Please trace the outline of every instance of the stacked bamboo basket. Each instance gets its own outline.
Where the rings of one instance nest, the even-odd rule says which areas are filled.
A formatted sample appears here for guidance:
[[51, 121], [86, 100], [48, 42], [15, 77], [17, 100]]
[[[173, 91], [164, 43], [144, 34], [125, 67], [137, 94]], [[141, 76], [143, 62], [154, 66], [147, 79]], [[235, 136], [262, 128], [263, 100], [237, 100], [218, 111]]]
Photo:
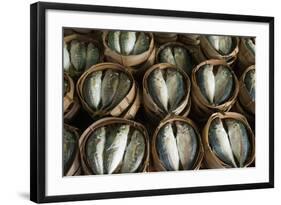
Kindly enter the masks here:
[[[248, 76], [255, 71], [255, 55], [251, 47], [256, 41], [245, 37], [227, 37], [232, 46], [214, 44], [207, 35], [166, 33], [136, 32], [135, 45], [142, 34], [145, 38], [139, 41], [139, 45], [146, 47], [138, 51], [133, 50], [128, 54], [129, 46], [122, 45], [121, 32], [106, 31], [80, 28], [66, 28], [64, 32], [64, 44], [68, 54], [64, 56], [64, 96], [63, 100], [64, 116], [64, 132], [69, 134], [63, 138], [65, 151], [63, 157], [66, 161], [64, 165], [64, 176], [121, 173], [126, 172], [147, 172], [181, 170], [190, 170], [255, 166], [255, 104], [253, 86], [249, 88]], [[229, 122], [234, 122], [243, 128], [246, 133], [249, 150], [245, 159], [238, 159], [232, 149], [232, 155], [236, 158], [233, 166], [221, 157], [211, 139], [212, 136], [220, 137], [217, 131], [220, 121], [230, 139], [231, 135]], [[114, 170], [109, 167], [114, 165], [105, 162], [106, 155], [112, 157], [117, 151], [107, 144], [111, 142], [116, 147], [123, 140], [112, 138], [112, 129], [121, 135], [127, 125], [129, 127], [128, 136], [122, 156], [115, 164]], [[141, 155], [136, 166], [131, 164], [131, 169], [126, 168], [127, 153], [134, 139], [136, 129], [141, 137], [144, 148], [134, 147]], [[106, 99], [102, 94], [102, 88], [95, 87], [97, 82], [102, 86], [109, 87], [106, 94], [111, 97], [112, 102], [106, 105]], [[160, 147], [165, 146], [168, 141], [173, 141], [175, 147], [169, 146], [172, 151], [177, 150], [172, 155]], [[118, 87], [113, 76], [121, 80], [121, 74], [130, 83], [128, 87], [120, 86], [123, 81], [118, 81]], [[185, 150], [179, 145], [180, 137], [187, 137], [185, 142], [196, 144], [184, 144], [191, 149]], [[93, 137], [95, 155], [91, 155], [89, 144]], [[115, 97], [126, 89], [120, 100], [113, 103]], [[228, 82], [215, 77], [220, 75], [230, 77]], [[183, 163], [187, 156], [192, 156], [192, 163]], [[219, 50], [217, 46], [226, 46], [228, 51]], [[90, 60], [90, 54], [95, 52], [99, 55]], [[121, 39], [117, 43], [111, 39], [117, 37]], [[103, 83], [107, 76], [112, 81]], [[107, 130], [106, 135], [102, 138], [103, 129]], [[89, 86], [95, 90], [89, 92]], [[104, 147], [102, 154], [98, 151]], [[166, 152], [167, 159], [162, 158]], [[79, 49], [79, 54], [74, 54]], [[181, 131], [187, 132], [181, 135]], [[105, 153], [109, 150], [113, 153]], [[219, 97], [224, 99], [220, 101]], [[170, 135], [174, 136], [173, 140]]]

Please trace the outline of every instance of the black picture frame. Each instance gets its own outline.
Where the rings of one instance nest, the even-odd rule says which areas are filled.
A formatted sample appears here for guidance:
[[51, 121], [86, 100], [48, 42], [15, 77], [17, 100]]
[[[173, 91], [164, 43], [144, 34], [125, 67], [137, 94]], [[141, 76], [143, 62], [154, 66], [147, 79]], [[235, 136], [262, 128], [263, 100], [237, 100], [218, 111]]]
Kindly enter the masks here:
[[[91, 200], [115, 198], [132, 197], [163, 195], [221, 191], [269, 188], [274, 188], [274, 17], [222, 14], [212, 13], [192, 12], [182, 11], [135, 8], [115, 7], [91, 5], [56, 3], [39, 2], [31, 5], [30, 10], [30, 50], [31, 48], [30, 59], [31, 64], [30, 73], [30, 120], [30, 199], [35, 202], [39, 203], [84, 200]], [[45, 67], [45, 39], [46, 11], [47, 9], [57, 10], [78, 11], [127, 14], [162, 16], [201, 19], [228, 20], [254, 22], [260, 22], [269, 24], [269, 85], [269, 138], [269, 181], [261, 183], [254, 183], [234, 185], [208, 186], [187, 188], [178, 188], [151, 190], [99, 193], [82, 194], [51, 196], [46, 196], [45, 187], [45, 176], [46, 172], [45, 161], [45, 136], [46, 130], [45, 126], [46, 106], [45, 88], [46, 90], [45, 76], [46, 72]]]

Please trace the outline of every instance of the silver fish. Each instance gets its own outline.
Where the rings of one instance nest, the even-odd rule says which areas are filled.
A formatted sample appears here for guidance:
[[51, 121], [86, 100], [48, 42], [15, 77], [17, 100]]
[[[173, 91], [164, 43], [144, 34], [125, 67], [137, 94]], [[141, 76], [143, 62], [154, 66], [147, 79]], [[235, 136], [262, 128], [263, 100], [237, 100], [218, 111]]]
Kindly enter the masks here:
[[230, 70], [227, 68], [221, 65], [218, 69], [215, 78], [215, 89], [214, 102], [217, 106], [218, 105], [226, 101], [230, 96], [233, 90], [233, 76]]
[[189, 76], [191, 74], [193, 65], [192, 59], [190, 55], [185, 48], [181, 47], [174, 47], [174, 58], [176, 63], [175, 65], [179, 68], [186, 72]]
[[117, 128], [116, 133], [116, 134], [113, 141], [110, 146], [106, 148], [105, 153], [106, 158], [105, 165], [106, 173], [109, 174], [113, 173], [121, 162], [122, 161], [125, 150], [127, 144], [127, 140], [130, 126], [128, 125], [121, 125]]
[[168, 111], [168, 91], [164, 78], [160, 69], [156, 69], [150, 76], [148, 85], [149, 87], [149, 91], [150, 93], [157, 105], [166, 111]]
[[67, 44], [65, 42], [64, 44], [64, 56], [63, 60], [64, 66], [64, 71], [68, 72], [71, 65], [70, 59], [69, 52], [67, 48]]
[[117, 105], [121, 102], [121, 100], [125, 98], [129, 91], [132, 85], [132, 83], [128, 76], [124, 73], [122, 71], [119, 75], [119, 84], [117, 90], [119, 92], [116, 92], [112, 103], [110, 107], [113, 107]]
[[204, 67], [199, 70], [197, 77], [198, 84], [202, 94], [206, 98], [209, 103], [213, 104], [214, 100], [215, 90], [215, 77], [213, 71], [213, 65], [207, 64], [208, 65], [204, 65]]
[[71, 132], [68, 130], [64, 128], [63, 133], [63, 155], [64, 171], [68, 171], [67, 170], [70, 164], [71, 158], [72, 160], [76, 149], [77, 144], [77, 140], [75, 134]]
[[134, 48], [132, 54], [136, 55], [144, 52], [147, 50], [148, 50], [149, 46], [149, 38], [144, 32], [140, 32], [140, 33], [134, 46]]
[[159, 158], [163, 163], [165, 167], [168, 171], [172, 171], [180, 169], [179, 168], [179, 157], [178, 153], [176, 140], [174, 136], [173, 131], [171, 124], [166, 124], [160, 131], [157, 141], [157, 148], [159, 156]]
[[99, 50], [93, 43], [89, 43], [87, 47], [86, 65], [86, 69], [90, 68], [93, 65], [97, 64], [99, 60], [100, 56], [99, 54]]
[[178, 107], [179, 105], [179, 104], [183, 98], [185, 93], [185, 87], [182, 75], [177, 71], [173, 69], [167, 69], [166, 74], [166, 84], [168, 92], [168, 98], [169, 106], [169, 110], [172, 111]]
[[232, 37], [228, 36], [209, 36], [207, 37], [209, 41], [215, 49], [225, 55], [230, 53], [232, 49]]
[[210, 127], [209, 130], [209, 142], [211, 147], [213, 151], [217, 156], [219, 158], [224, 162], [230, 166], [234, 167], [238, 167], [237, 166], [234, 159], [231, 146], [229, 141], [228, 136], [224, 128], [222, 121], [218, 118], [212, 122]]
[[136, 32], [121, 32], [120, 37], [120, 43], [121, 49], [121, 53], [125, 55], [128, 55], [133, 51], [136, 40]]
[[185, 170], [191, 169], [193, 167], [198, 147], [197, 136], [193, 129], [190, 125], [179, 122], [176, 122], [177, 133], [176, 137], [179, 156], [180, 161], [183, 168]]
[[75, 70], [77, 71], [81, 71], [85, 68], [86, 60], [86, 47], [84, 42], [78, 42], [77, 40], [73, 40], [72, 42], [71, 40], [70, 54], [71, 58], [71, 62], [74, 67]]
[[85, 84], [83, 89], [84, 91], [85, 100], [89, 106], [93, 108], [93, 109], [97, 109], [98, 108], [101, 101], [101, 96], [102, 78], [102, 71], [96, 71], [98, 72], [94, 72], [94, 74], [86, 79]]
[[110, 69], [109, 69], [107, 70], [106, 71], [104, 77], [102, 81], [101, 95], [102, 101], [102, 109], [104, 109], [111, 104], [117, 90], [117, 89], [119, 82], [119, 73], [114, 71]]
[[87, 157], [89, 160], [89, 162], [90, 166], [95, 174], [102, 174], [104, 173], [103, 160], [103, 154], [105, 145], [106, 137], [106, 131], [105, 127], [100, 127], [102, 128], [97, 129], [90, 137], [87, 143], [86, 152], [87, 150]]
[[248, 71], [245, 76], [244, 82], [247, 89], [252, 100], [255, 101], [255, 69]]
[[119, 53], [121, 53], [120, 42], [119, 44], [120, 40], [119, 41], [121, 32], [119, 31], [111, 31], [110, 33], [109, 31], [108, 38], [108, 46], [113, 50]]
[[255, 55], [255, 45], [252, 39], [247, 39], [246, 42], [246, 46], [249, 48], [253, 55]]
[[68, 90], [68, 85], [69, 87], [68, 82], [68, 81], [64, 79], [64, 84], [63, 88], [64, 96], [66, 94]]
[[161, 51], [160, 56], [160, 62], [165, 63], [169, 63], [173, 65], [176, 65], [176, 62], [173, 55], [171, 47], [167, 47]]
[[226, 123], [228, 132], [229, 139], [232, 149], [234, 155], [238, 163], [239, 167], [243, 167], [249, 155], [250, 151], [250, 143], [246, 128], [245, 127], [242, 123], [236, 120], [228, 119], [226, 119]]
[[136, 171], [139, 167], [143, 159], [145, 150], [145, 143], [143, 135], [137, 130], [135, 130], [132, 135], [130, 142], [127, 148], [126, 147], [126, 151], [121, 169], [121, 172], [124, 173], [131, 173]]

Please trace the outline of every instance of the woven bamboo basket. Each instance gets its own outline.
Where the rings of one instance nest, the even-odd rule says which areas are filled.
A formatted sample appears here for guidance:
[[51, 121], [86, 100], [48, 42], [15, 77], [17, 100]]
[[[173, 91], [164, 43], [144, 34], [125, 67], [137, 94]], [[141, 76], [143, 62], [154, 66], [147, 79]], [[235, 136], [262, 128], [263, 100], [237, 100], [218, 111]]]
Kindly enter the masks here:
[[206, 36], [202, 35], [201, 37], [200, 35], [200, 45], [203, 52], [207, 58], [208, 59], [215, 59], [224, 60], [228, 63], [227, 64], [231, 66], [235, 64], [233, 63], [236, 61], [239, 50], [239, 38], [237, 37], [232, 37], [233, 41], [234, 44], [233, 49], [229, 54], [225, 55], [224, 55], [219, 52], [213, 47], [209, 41]]
[[[176, 115], [182, 114], [186, 115], [189, 113], [190, 107], [190, 96], [191, 84], [189, 78], [185, 73], [183, 70], [176, 68], [176, 66], [166, 63], [159, 63], [161, 64], [156, 64], [149, 69], [147, 71], [144, 76], [143, 81], [143, 99], [144, 107], [148, 112], [152, 114], [156, 117], [162, 119], [167, 116], [167, 115], [172, 113]], [[186, 90], [186, 94], [185, 96], [177, 108], [175, 109], [170, 113], [169, 113], [165, 111], [156, 104], [153, 99], [149, 92], [148, 87], [148, 78], [151, 73], [155, 70], [158, 69], [163, 69], [161, 70], [168, 69], [168, 68], [177, 70], [177, 71], [181, 73], [184, 79]]]
[[240, 43], [240, 49], [238, 55], [239, 68], [238, 72], [240, 76], [245, 70], [246, 69], [250, 66], [255, 64], [255, 53], [254, 55], [248, 47], [247, 48], [246, 42], [246, 38], [241, 38]]
[[207, 168], [230, 168], [230, 166], [219, 159], [216, 155], [212, 150], [209, 143], [209, 128], [211, 124], [212, 121], [217, 118], [224, 119], [233, 119], [238, 120], [243, 123], [247, 130], [252, 149], [251, 150], [250, 154], [246, 162], [245, 163], [244, 167], [247, 167], [254, 161], [255, 157], [255, 137], [253, 132], [246, 118], [242, 115], [238, 113], [232, 112], [227, 112], [223, 113], [215, 113], [211, 115], [206, 124], [202, 132], [202, 137], [205, 154], [204, 156], [205, 164]]
[[138, 68], [136, 67], [144, 63], [148, 60], [151, 55], [153, 51], [155, 46], [154, 43], [154, 38], [152, 33], [144, 33], [147, 34], [149, 36], [150, 40], [150, 42], [148, 50], [140, 54], [134, 55], [123, 55], [112, 50], [108, 45], [108, 33], [109, 32], [105, 31], [102, 36], [104, 49], [104, 53], [105, 57], [108, 62], [112, 62], [120, 64], [126, 67], [127, 68], [133, 69], [134, 66], [136, 70]]
[[[64, 42], [67, 44], [74, 40], [78, 40], [80, 42], [92, 43], [98, 48], [99, 52], [99, 62], [103, 62], [103, 50], [101, 44], [100, 45], [99, 41], [95, 40], [91, 34], [87, 34], [83, 35], [81, 34], [75, 33], [64, 37]], [[85, 70], [89, 69], [85, 67], [86, 68], [82, 69], [84, 70], [79, 72], [75, 70], [74, 69], [72, 65], [69, 69], [68, 75], [69, 74], [75, 81]]]
[[194, 34], [179, 34], [178, 37], [179, 41], [187, 45], [199, 45], [200, 43], [200, 35]]
[[157, 32], [159, 33], [154, 33], [155, 41], [159, 44], [163, 44], [169, 42], [173, 42], [177, 40], [178, 39], [178, 35], [175, 33], [163, 33]]
[[79, 101], [76, 94], [75, 90], [75, 86], [73, 81], [71, 77], [66, 73], [64, 73], [64, 80], [66, 80], [68, 84], [67, 89], [64, 96], [64, 121], [67, 122], [71, 121], [77, 114], [79, 112], [80, 106]]
[[[149, 163], [150, 150], [149, 149], [149, 137], [146, 128], [142, 125], [140, 123], [122, 118], [110, 117], [106, 117], [108, 118], [103, 118], [97, 121], [91, 125], [84, 131], [79, 140], [79, 146], [81, 158], [81, 162], [83, 170], [85, 175], [93, 175], [94, 173], [90, 167], [86, 156], [86, 148], [87, 142], [92, 133], [97, 129], [101, 127], [106, 126], [117, 124], [126, 124], [138, 130], [143, 134], [145, 141], [146, 146], [143, 160], [140, 166], [137, 171], [138, 172], [146, 172], [148, 171]], [[115, 172], [118, 173], [118, 167]], [[118, 166], [120, 167], [122, 163]]]
[[246, 74], [251, 70], [255, 70], [255, 65], [251, 65], [253, 66], [248, 67], [245, 71], [241, 77], [239, 82], [240, 88], [238, 97], [240, 102], [244, 109], [253, 114], [255, 114], [255, 101], [252, 100], [246, 87], [244, 81]]
[[[212, 59], [203, 62], [196, 66], [193, 70], [191, 79], [192, 85], [192, 106], [193, 112], [197, 114], [198, 117], [207, 118], [213, 113], [216, 112], [222, 112], [229, 111], [236, 101], [237, 95], [238, 97], [239, 87], [239, 83], [232, 69], [228, 66], [224, 60], [218, 60]], [[215, 66], [219, 65], [223, 65], [227, 67], [232, 72], [234, 81], [234, 88], [232, 94], [229, 99], [225, 102], [219, 105], [213, 105], [208, 102], [202, 94], [197, 82], [197, 78], [196, 77], [198, 70], [202, 68], [202, 67], [207, 64], [211, 64]]]
[[[118, 64], [112, 63], [101, 63], [91, 67], [91, 68], [84, 72], [82, 76], [79, 79], [76, 86], [77, 92], [83, 107], [93, 118], [97, 117], [112, 116], [116, 117], [121, 116], [123, 115], [124, 117], [133, 118], [135, 115], [139, 107], [139, 97], [135, 97], [138, 95], [138, 91], [136, 83], [131, 73], [123, 66]], [[91, 74], [97, 71], [104, 71], [108, 69], [110, 69], [115, 70], [119, 72], [123, 72], [127, 74], [132, 83], [132, 85], [128, 93], [124, 99], [117, 105], [113, 108], [109, 110], [108, 109], [102, 110], [94, 110], [89, 106], [85, 100], [83, 93], [83, 89], [85, 81]], [[129, 112], [125, 112], [129, 109], [127, 108], [130, 108]]]
[[78, 129], [67, 124], [64, 124], [64, 129], [65, 129], [75, 134], [75, 135], [77, 139], [77, 146], [72, 158], [69, 164], [67, 166], [65, 171], [64, 169], [64, 176], [75, 176], [80, 175], [82, 170], [81, 171], [80, 154], [78, 146], [78, 142], [80, 134]]
[[201, 166], [202, 160], [203, 162], [204, 151], [200, 133], [197, 127], [193, 121], [191, 119], [179, 116], [171, 115], [162, 120], [154, 132], [152, 139], [151, 150], [152, 157], [153, 161], [153, 169], [157, 171], [167, 171], [163, 163], [160, 159], [158, 153], [156, 143], [157, 145], [157, 139], [159, 132], [163, 126], [164, 126], [168, 123], [173, 123], [171, 122], [179, 121], [185, 123], [186, 123], [191, 126], [194, 130], [197, 136], [198, 144], [199, 145], [196, 158], [194, 162], [194, 164], [192, 168], [194, 170], [198, 170]]

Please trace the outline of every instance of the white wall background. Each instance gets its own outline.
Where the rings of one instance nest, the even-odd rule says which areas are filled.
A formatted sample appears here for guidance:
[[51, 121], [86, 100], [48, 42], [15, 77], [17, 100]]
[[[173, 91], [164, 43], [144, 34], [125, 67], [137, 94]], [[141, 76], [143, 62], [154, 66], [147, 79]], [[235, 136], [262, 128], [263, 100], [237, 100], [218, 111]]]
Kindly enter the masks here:
[[[32, 204], [29, 201], [29, 64], [29, 4], [35, 1], [10, 0], [2, 2], [0, 9], [0, 22], [1, 26], [0, 35], [0, 118], [0, 160], [1, 164], [0, 173], [0, 204]], [[112, 0], [86, 0], [82, 1], [60, 0], [61, 2], [119, 6], [152, 8], [223, 13], [238, 14], [275, 16], [275, 69], [275, 77], [276, 81], [275, 86], [276, 93], [275, 98], [275, 148], [276, 146], [275, 156], [276, 176], [275, 189], [242, 191], [211, 193], [170, 196], [135, 198], [78, 202], [66, 203], [69, 204], [132, 204], [181, 204], [185, 203], [192, 204], [236, 204], [267, 204], [280, 198], [281, 184], [281, 165], [280, 160], [281, 152], [279, 148], [281, 142], [279, 127], [281, 120], [277, 118], [280, 113], [281, 96], [278, 91], [281, 84], [280, 78], [281, 76], [281, 61], [278, 57], [280, 53], [281, 15], [279, 7], [276, 0], [274, 4], [267, 1], [247, 1], [243, 0], [229, 1], [214, 0], [210, 1], [206, 0], [187, 1], [173, 0], [170, 1], [144, 0], [137, 1], [121, 0], [116, 1]]]

